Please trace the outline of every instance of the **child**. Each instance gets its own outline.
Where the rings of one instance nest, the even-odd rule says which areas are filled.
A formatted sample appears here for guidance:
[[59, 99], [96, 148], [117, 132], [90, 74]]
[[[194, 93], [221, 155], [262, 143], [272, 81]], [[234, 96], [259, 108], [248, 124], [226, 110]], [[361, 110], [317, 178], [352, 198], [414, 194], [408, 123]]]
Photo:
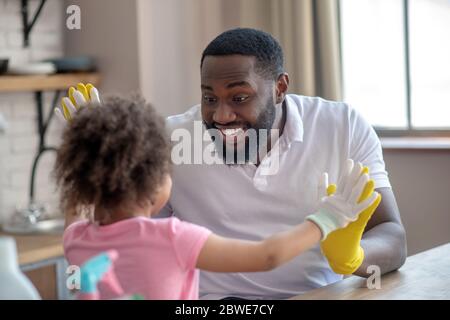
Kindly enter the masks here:
[[[300, 224], [287, 231], [279, 233], [259, 242], [224, 238], [203, 227], [180, 221], [176, 217], [151, 219], [167, 202], [171, 191], [170, 164], [170, 146], [166, 136], [163, 121], [142, 98], [127, 99], [114, 97], [107, 100], [100, 106], [89, 105], [80, 109], [67, 126], [56, 160], [55, 173], [58, 184], [61, 188], [62, 204], [66, 211], [66, 227], [63, 239], [65, 255], [71, 265], [81, 265], [91, 257], [109, 249], [116, 249], [120, 256], [114, 268], [119, 281], [127, 293], [143, 295], [147, 299], [198, 299], [198, 269], [219, 272], [252, 272], [270, 270], [286, 262], [317, 244], [335, 229], [341, 228], [357, 218], [359, 213], [373, 203], [377, 196], [376, 191], [366, 200], [358, 204], [357, 201], [369, 180], [368, 174], [360, 174], [361, 167], [353, 166], [344, 174], [337, 192], [333, 195], [322, 198], [319, 202], [319, 210]], [[101, 299], [114, 298], [109, 290], [100, 286]], [[79, 208], [92, 208], [87, 212]]]

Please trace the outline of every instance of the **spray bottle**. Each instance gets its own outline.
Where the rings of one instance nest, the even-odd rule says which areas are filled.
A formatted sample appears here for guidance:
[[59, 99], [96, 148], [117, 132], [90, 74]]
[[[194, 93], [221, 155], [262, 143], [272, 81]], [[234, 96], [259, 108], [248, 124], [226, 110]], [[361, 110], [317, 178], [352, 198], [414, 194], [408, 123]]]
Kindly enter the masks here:
[[40, 300], [39, 294], [31, 282], [21, 271], [18, 264], [17, 250], [14, 238], [2, 236], [0, 238], [0, 300]]
[[118, 252], [115, 250], [109, 250], [91, 258], [81, 266], [81, 287], [77, 297], [80, 300], [100, 300], [100, 295], [97, 286], [100, 282], [105, 285], [119, 298], [116, 299], [135, 300], [142, 300], [143, 298], [138, 295], [125, 295], [124, 291], [121, 286], [115, 274], [113, 266], [118, 257]]

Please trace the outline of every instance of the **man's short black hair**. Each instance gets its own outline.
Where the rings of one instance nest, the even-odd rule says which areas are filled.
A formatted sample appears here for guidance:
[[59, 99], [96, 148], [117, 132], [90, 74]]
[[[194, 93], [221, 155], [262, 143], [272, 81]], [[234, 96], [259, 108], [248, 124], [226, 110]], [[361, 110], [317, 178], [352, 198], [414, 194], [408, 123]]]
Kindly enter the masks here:
[[238, 54], [248, 56], [254, 56], [256, 59], [256, 67], [258, 72], [265, 78], [276, 79], [280, 74], [284, 72], [284, 60], [282, 48], [276, 39], [268, 33], [259, 30], [248, 28], [236, 28], [224, 32], [210, 42], [203, 52], [200, 66], [202, 67], [205, 56], [222, 56]]

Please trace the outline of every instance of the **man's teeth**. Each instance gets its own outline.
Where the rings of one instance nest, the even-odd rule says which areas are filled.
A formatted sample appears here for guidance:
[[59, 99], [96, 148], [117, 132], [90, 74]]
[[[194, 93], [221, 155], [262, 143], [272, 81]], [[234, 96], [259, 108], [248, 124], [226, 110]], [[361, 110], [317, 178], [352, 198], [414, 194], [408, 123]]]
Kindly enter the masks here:
[[244, 130], [241, 128], [235, 128], [233, 129], [224, 129], [221, 131], [225, 134], [223, 135], [230, 136], [235, 136], [239, 134], [243, 133]]

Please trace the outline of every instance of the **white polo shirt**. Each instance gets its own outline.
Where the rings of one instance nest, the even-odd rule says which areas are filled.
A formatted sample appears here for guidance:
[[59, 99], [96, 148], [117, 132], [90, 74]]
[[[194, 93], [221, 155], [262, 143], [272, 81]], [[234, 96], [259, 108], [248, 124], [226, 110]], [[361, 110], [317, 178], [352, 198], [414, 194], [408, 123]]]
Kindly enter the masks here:
[[[316, 211], [317, 205], [319, 176], [325, 171], [329, 173], [330, 184], [336, 182], [346, 159], [351, 158], [368, 166], [377, 188], [390, 186], [382, 154], [380, 142], [374, 130], [356, 111], [344, 103], [327, 101], [320, 98], [295, 95], [287, 95], [286, 100], [287, 113], [284, 131], [279, 140], [279, 154], [267, 155], [268, 160], [273, 156], [279, 156], [279, 169], [276, 175], [261, 175], [261, 168], [253, 165], [187, 164], [174, 165], [172, 174], [173, 184], [172, 195], [162, 215], [168, 215], [172, 213], [180, 219], [204, 226], [222, 236], [251, 240], [261, 240], [277, 232], [285, 231], [304, 221], [306, 216]], [[201, 272], [200, 285], [200, 297], [204, 299], [218, 299], [228, 296], [235, 296], [253, 299], [284, 299], [338, 281], [342, 277], [332, 272], [318, 245], [288, 263], [268, 272], [246, 273], [223, 273]], [[200, 105], [196, 105], [181, 115], [169, 117], [166, 122], [170, 133], [179, 128], [184, 128], [194, 136], [194, 120], [201, 121]]]

